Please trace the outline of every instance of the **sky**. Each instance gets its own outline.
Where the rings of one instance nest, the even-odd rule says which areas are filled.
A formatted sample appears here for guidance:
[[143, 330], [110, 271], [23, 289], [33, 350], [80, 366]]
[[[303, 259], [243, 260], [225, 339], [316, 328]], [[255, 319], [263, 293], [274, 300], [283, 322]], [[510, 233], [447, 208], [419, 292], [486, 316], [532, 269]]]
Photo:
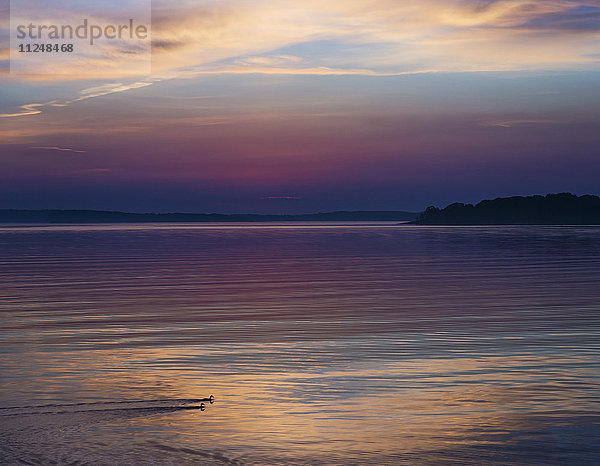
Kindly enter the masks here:
[[[107, 42], [62, 62], [41, 61], [37, 73], [17, 72], [8, 1], [0, 0], [0, 208], [47, 208], [94, 209], [148, 212], [296, 213], [339, 210], [422, 210], [429, 205], [444, 206], [454, 201], [471, 202], [503, 196], [564, 192], [600, 194], [600, 1], [552, 0], [423, 0], [418, 2], [398, 0], [185, 0], [138, 2], [139, 10], [151, 15], [151, 50]], [[43, 2], [61, 12], [62, 20], [78, 24], [83, 16], [96, 20], [121, 21], [124, 1], [88, 2], [78, 0]], [[37, 0], [11, 0], [26, 13]]]

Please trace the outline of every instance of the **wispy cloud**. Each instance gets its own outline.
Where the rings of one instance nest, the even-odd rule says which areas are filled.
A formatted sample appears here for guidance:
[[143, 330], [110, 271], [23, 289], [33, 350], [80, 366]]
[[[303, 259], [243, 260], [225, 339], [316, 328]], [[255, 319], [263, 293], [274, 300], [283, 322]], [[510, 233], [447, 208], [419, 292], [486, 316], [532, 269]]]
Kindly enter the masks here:
[[555, 124], [559, 122], [555, 120], [533, 119], [516, 119], [514, 120], [508, 120], [486, 121], [482, 121], [480, 124], [481, 126], [496, 127], [510, 128], [523, 126], [540, 125], [546, 125]]
[[299, 64], [304, 60], [301, 58], [296, 56], [286, 55], [268, 55], [264, 56], [253, 56], [237, 59], [236, 63], [243, 66], [253, 65], [266, 66], [287, 66], [291, 64]]
[[188, 79], [204, 75], [233, 74], [268, 74], [291, 75], [339, 76], [344, 75], [377, 76], [396, 76], [432, 73], [437, 70], [417, 70], [401, 72], [379, 72], [367, 69], [362, 69], [319, 67], [296, 67], [260, 66], [259, 63], [277, 63], [273, 61], [268, 61], [255, 60], [256, 64], [251, 61], [241, 62], [237, 65], [196, 67], [178, 71], [130, 83], [110, 83], [81, 90], [78, 97], [68, 100], [55, 100], [47, 102], [26, 104], [18, 107], [21, 111], [0, 114], [2, 118], [17, 117], [40, 114], [45, 107], [66, 107], [74, 103], [89, 99], [100, 97], [116, 93], [143, 88], [164, 80], [181, 78]]
[[368, 69], [352, 68], [333, 68], [324, 66], [318, 67], [296, 67], [292, 68], [288, 67], [266, 66], [228, 66], [226, 67], [208, 67], [195, 69], [191, 71], [187, 71], [177, 74], [176, 77], [189, 77], [205, 75], [248, 74], [283, 75], [295, 75], [330, 76], [335, 75], [339, 76], [350, 75], [381, 77], [388, 76], [398, 76], [434, 73], [438, 72], [437, 70], [423, 69], [408, 71], [390, 72], [376, 71]]
[[66, 148], [55, 146], [32, 146], [31, 149], [54, 150], [53, 151], [73, 152], [76, 153], [86, 153], [89, 151], [85, 150], [82, 150], [70, 148]]
[[41, 113], [40, 107], [43, 107], [49, 103], [32, 103], [30, 104], [26, 104], [19, 107], [20, 111], [13, 113], [6, 113], [0, 114], [0, 118], [17, 117], [25, 116], [29, 115], [33, 115]]
[[161, 78], [149, 78], [145, 80], [128, 83], [109, 83], [99, 86], [81, 90], [78, 97], [68, 100], [54, 100], [42, 103], [36, 103], [26, 104], [19, 107], [20, 111], [0, 114], [1, 118], [19, 117], [38, 114], [42, 113], [45, 107], [65, 107], [77, 102], [89, 99], [105, 96], [111, 94], [137, 89], [152, 85], [153, 83], [161, 80]]
[[127, 84], [119, 83], [108, 83], [100, 86], [84, 89], [80, 91], [80, 96], [66, 103], [70, 103], [92, 98], [99, 97], [107, 95], [145, 87], [151, 85], [159, 79], [147, 79], [149, 80], [139, 81]]
[[112, 169], [108, 168], [90, 168], [88, 169], [84, 169], [71, 172], [72, 173], [108, 173], [113, 171]]

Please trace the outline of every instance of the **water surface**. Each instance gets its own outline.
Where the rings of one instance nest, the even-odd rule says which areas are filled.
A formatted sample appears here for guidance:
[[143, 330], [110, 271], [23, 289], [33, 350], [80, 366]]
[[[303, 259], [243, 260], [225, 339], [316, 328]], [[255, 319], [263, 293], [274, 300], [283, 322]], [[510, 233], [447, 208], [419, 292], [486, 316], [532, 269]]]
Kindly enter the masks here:
[[[0, 228], [0, 373], [0, 464], [430, 464], [595, 464], [600, 456], [600, 347], [600, 229], [583, 227], [421, 227], [387, 224], [147, 224], [143, 225], [7, 226]], [[195, 408], [212, 393], [216, 400], [203, 411]]]

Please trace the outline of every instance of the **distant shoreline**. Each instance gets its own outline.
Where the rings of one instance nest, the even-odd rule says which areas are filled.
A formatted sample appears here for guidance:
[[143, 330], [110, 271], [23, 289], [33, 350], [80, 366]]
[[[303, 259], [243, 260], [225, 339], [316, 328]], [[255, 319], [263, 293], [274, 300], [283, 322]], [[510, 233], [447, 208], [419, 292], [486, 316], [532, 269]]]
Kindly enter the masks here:
[[288, 215], [246, 214], [225, 214], [155, 213], [131, 213], [115, 211], [81, 210], [32, 210], [0, 209], [0, 223], [52, 224], [83, 223], [91, 224], [98, 223], [192, 223], [225, 222], [233, 223], [248, 222], [303, 222], [310, 221], [321, 222], [344, 221], [371, 221], [408, 222], [416, 219], [419, 214], [414, 212], [396, 211], [340, 211], [321, 213]]
[[593, 195], [578, 196], [568, 193], [542, 195], [524, 197], [516, 196], [482, 201], [476, 204], [453, 203], [442, 209], [430, 205], [423, 213], [400, 211], [339, 211], [289, 215], [265, 214], [171, 213], [132, 213], [116, 211], [86, 210], [60, 210], [56, 209], [36, 210], [0, 209], [0, 224], [89, 224], [112, 223], [254, 223], [277, 222], [289, 223], [298, 222], [405, 222], [409, 225], [437, 226], [534, 225], [600, 225], [600, 197]]

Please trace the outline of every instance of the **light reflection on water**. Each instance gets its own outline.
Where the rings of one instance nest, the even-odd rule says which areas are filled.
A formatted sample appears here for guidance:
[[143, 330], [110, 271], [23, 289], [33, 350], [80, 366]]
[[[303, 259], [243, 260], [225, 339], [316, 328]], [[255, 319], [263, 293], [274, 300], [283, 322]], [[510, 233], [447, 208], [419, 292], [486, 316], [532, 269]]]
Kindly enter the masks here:
[[[209, 463], [256, 464], [353, 463], [428, 464], [593, 463], [600, 455], [596, 439], [600, 433], [600, 362], [600, 229], [580, 227], [415, 227], [386, 224], [190, 225], [156, 225], [0, 227], [1, 397], [0, 408], [0, 463], [78, 462], [92, 464], [136, 463], [187, 464]], [[212, 393], [217, 400], [202, 413], [184, 400], [204, 398]], [[89, 402], [81, 409], [64, 406]]]

